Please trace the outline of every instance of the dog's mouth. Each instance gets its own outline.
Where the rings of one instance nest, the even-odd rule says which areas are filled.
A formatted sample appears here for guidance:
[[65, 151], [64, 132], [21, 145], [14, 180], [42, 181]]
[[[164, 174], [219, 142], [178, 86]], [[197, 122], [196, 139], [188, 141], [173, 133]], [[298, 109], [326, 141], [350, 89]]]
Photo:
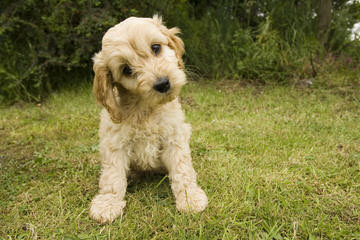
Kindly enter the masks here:
[[159, 77], [151, 86], [147, 85], [145, 81], [141, 82], [135, 90], [128, 89], [119, 82], [113, 82], [113, 86], [117, 89], [116, 94], [120, 102], [120, 98], [122, 103], [122, 104], [126, 104], [132, 101], [140, 103], [151, 106], [158, 104], [164, 104], [173, 101], [178, 96], [180, 92], [180, 88], [181, 88], [177, 82], [173, 82], [167, 77]]

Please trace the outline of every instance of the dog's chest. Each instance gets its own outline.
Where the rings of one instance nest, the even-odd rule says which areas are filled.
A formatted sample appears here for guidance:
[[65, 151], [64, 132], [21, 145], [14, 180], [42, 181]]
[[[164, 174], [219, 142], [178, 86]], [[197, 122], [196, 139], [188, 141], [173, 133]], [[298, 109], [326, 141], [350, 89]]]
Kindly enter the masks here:
[[158, 169], [162, 168], [160, 157], [162, 145], [162, 137], [160, 129], [156, 127], [149, 128], [133, 129], [132, 134], [130, 134], [131, 138], [129, 143], [130, 159], [130, 164], [131, 168], [139, 170], [151, 170]]

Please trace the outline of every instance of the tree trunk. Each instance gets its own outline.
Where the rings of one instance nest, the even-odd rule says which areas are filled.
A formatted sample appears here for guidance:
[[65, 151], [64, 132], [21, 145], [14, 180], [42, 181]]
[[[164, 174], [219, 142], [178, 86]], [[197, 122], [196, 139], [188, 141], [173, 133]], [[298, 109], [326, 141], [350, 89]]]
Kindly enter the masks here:
[[324, 47], [328, 40], [328, 34], [332, 16], [332, 0], [319, 0], [318, 17], [318, 39], [321, 45]]

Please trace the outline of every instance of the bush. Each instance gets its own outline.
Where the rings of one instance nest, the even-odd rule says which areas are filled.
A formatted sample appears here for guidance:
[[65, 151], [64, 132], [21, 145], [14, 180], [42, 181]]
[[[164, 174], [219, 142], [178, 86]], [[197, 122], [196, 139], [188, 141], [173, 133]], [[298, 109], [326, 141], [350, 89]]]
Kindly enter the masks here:
[[[160, 1], [150, 0], [139, 1], [123, 0], [83, 0], [79, 1], [33, 0], [15, 1], [5, 0], [0, 2], [1, 15], [0, 20], [0, 100], [10, 102], [19, 100], [40, 101], [53, 90], [68, 82], [75, 83], [81, 81], [91, 80], [91, 57], [101, 48], [101, 38], [108, 28], [130, 16], [150, 17], [156, 13], [162, 15], [169, 27], [178, 26], [183, 30], [182, 37], [186, 46], [185, 60], [188, 70], [203, 77], [241, 79], [264, 83], [288, 83], [297, 78], [303, 78], [309, 75], [308, 67], [313, 56], [320, 56], [321, 49], [316, 38], [316, 20], [313, 16], [315, 9], [314, 2], [310, 0], [290, 1], [252, 1], [234, 0], [230, 1], [186, 0], [179, 1], [171, 0]], [[331, 27], [327, 51], [333, 51], [335, 55], [349, 54], [354, 61], [359, 61], [359, 44], [349, 43], [346, 37], [350, 29], [342, 27], [343, 23], [353, 23], [359, 16], [358, 5], [354, 3], [349, 10], [343, 7], [345, 3], [335, 5], [334, 22]]]
[[117, 19], [106, 13], [110, 7], [102, 6], [100, 1], [75, 1], [65, 0], [60, 2], [52, 0], [46, 1], [36, 1], [28, 0], [21, 2], [11, 2], [3, 3], [5, 10], [0, 17], [1, 25], [0, 31], [1, 43], [0, 51], [3, 58], [0, 67], [0, 76], [1, 80], [0, 95], [7, 100], [16, 100], [21, 99], [38, 101], [60, 83], [64, 81], [70, 81], [74, 72], [89, 70], [91, 56], [100, 46], [101, 35], [107, 28], [116, 23]]

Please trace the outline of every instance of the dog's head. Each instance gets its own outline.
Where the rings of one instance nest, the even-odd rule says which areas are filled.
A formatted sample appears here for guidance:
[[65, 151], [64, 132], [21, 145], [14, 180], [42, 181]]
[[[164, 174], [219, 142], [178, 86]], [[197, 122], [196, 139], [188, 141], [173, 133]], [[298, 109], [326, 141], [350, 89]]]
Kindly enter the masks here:
[[180, 32], [178, 28], [173, 28], [169, 29], [162, 24], [161, 18], [155, 16], [152, 18], [141, 18], [131, 17], [116, 25], [108, 30], [103, 37], [102, 42], [102, 50], [94, 56], [94, 68], [95, 76], [93, 89], [98, 101], [103, 104], [110, 114], [113, 120], [119, 120], [121, 117], [120, 107], [121, 103], [128, 103], [130, 98], [134, 101], [151, 106], [165, 103], [174, 99], [180, 92], [181, 86], [185, 84], [186, 80], [182, 58], [184, 51], [184, 45], [181, 39], [176, 35]]

